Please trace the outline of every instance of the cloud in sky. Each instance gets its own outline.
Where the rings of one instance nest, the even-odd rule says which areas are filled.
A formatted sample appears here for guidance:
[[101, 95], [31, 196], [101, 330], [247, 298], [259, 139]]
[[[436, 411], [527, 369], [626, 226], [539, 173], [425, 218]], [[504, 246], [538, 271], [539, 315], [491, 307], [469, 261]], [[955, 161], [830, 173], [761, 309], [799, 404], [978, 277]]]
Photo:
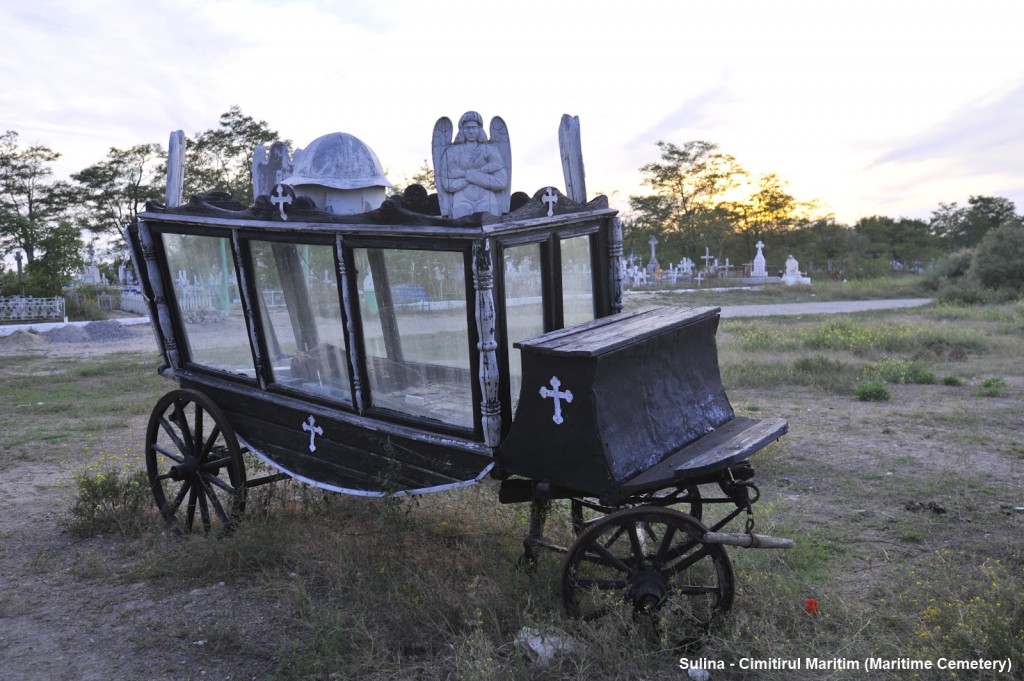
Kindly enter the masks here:
[[880, 165], [948, 158], [957, 160], [957, 169], [964, 173], [1011, 173], [1021, 169], [1019, 159], [1024, 157], [1024, 115], [1007, 115], [1008, 112], [1024, 112], [1024, 78], [1007, 90], [985, 101], [971, 102], [937, 126], [924, 130], [883, 154], [876, 163]]
[[471, 109], [507, 120], [513, 143], [513, 185], [530, 192], [546, 184], [562, 184], [556, 132], [562, 113], [580, 115], [589, 190], [610, 193], [613, 205], [626, 209], [628, 195], [643, 192], [638, 167], [657, 158], [656, 141], [710, 140], [754, 173], [778, 172], [798, 200], [821, 199], [846, 223], [871, 214], [925, 217], [941, 202], [963, 201], [971, 194], [1005, 195], [1024, 209], [1024, 159], [1019, 111], [1024, 103], [1024, 3], [978, 0], [970, 4], [867, 0], [839, 5], [807, 0], [667, 3], [655, 0], [508, 3], [345, 0], [96, 0], [39, 0], [0, 7], [1, 129], [16, 129], [25, 143], [44, 143], [65, 155], [58, 169], [68, 174], [103, 159], [109, 147], [165, 141], [175, 128], [190, 134], [216, 126], [219, 115], [235, 104], [303, 147], [320, 134], [340, 130], [357, 135], [375, 150], [395, 181], [415, 172], [429, 155], [433, 121]]

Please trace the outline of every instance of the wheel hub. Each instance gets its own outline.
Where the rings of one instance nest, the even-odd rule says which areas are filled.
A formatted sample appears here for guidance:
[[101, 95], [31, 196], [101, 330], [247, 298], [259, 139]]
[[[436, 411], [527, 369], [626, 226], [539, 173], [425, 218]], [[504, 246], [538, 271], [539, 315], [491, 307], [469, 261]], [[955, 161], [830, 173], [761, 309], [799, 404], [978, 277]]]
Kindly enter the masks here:
[[640, 611], [647, 611], [656, 609], [660, 604], [670, 589], [668, 581], [655, 571], [647, 570], [631, 576], [627, 599], [632, 603], [635, 610]]
[[190, 479], [197, 475], [200, 468], [200, 462], [198, 458], [192, 455], [187, 455], [182, 463], [171, 467], [169, 472], [172, 480], [179, 481]]

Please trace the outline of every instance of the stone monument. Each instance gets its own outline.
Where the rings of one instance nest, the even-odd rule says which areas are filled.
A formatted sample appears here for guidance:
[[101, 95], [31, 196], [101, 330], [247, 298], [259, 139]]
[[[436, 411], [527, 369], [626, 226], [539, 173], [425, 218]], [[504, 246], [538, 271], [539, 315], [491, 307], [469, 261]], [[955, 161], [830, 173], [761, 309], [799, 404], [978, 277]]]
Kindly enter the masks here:
[[811, 279], [802, 275], [799, 269], [798, 261], [790, 254], [787, 259], [786, 264], [786, 271], [782, 278], [783, 283], [788, 285], [803, 284], [811, 284]]
[[757, 250], [756, 256], [753, 261], [753, 266], [751, 274], [752, 277], [767, 277], [766, 261], [762, 251], [764, 247], [763, 242], [759, 240], [755, 246]]
[[455, 219], [482, 212], [499, 216], [510, 211], [511, 158], [508, 128], [500, 117], [492, 118], [490, 124], [490, 141], [484, 132], [482, 115], [472, 110], [463, 114], [458, 123], [458, 132], [452, 140], [453, 125], [447, 117], [440, 118], [434, 126], [432, 148], [435, 177], [442, 216]]
[[759, 240], [755, 245], [757, 251], [752, 264], [751, 276], [741, 278], [741, 283], [748, 285], [758, 285], [772, 283], [777, 283], [781, 280], [776, 277], [770, 277], [767, 272], [766, 261], [763, 251], [765, 244]]

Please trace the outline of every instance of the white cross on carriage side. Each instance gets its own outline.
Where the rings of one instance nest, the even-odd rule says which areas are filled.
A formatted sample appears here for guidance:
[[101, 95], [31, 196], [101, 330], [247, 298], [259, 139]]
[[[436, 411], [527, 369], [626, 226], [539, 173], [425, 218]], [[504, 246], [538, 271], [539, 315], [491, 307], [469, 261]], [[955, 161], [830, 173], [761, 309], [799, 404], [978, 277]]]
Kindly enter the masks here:
[[571, 390], [559, 391], [561, 383], [557, 376], [552, 376], [550, 382], [552, 389], [542, 386], [539, 391], [542, 398], [552, 397], [554, 400], [554, 413], [552, 420], [557, 424], [562, 424], [564, 420], [561, 411], [561, 399], [563, 399], [568, 403], [572, 403], [573, 397]]
[[313, 416], [309, 416], [307, 422], [302, 423], [302, 429], [310, 433], [309, 452], [316, 452], [315, 439], [317, 435], [323, 435], [323, 428], [315, 425], [315, 419]]

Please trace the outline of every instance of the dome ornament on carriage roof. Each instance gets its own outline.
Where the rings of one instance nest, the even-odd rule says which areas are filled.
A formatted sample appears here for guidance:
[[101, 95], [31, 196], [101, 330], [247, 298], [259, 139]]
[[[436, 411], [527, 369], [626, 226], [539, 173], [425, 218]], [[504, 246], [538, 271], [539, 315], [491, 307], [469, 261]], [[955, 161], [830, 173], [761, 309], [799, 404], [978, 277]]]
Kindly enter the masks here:
[[385, 178], [382, 164], [369, 146], [353, 135], [341, 132], [335, 132], [318, 137], [304, 149], [296, 149], [289, 162], [287, 147], [278, 141], [273, 144], [269, 155], [258, 146], [254, 159], [254, 195], [269, 194], [279, 183], [293, 187], [297, 196], [309, 198], [320, 210], [336, 214], [355, 214], [377, 209], [386, 197], [386, 189], [393, 185]]

